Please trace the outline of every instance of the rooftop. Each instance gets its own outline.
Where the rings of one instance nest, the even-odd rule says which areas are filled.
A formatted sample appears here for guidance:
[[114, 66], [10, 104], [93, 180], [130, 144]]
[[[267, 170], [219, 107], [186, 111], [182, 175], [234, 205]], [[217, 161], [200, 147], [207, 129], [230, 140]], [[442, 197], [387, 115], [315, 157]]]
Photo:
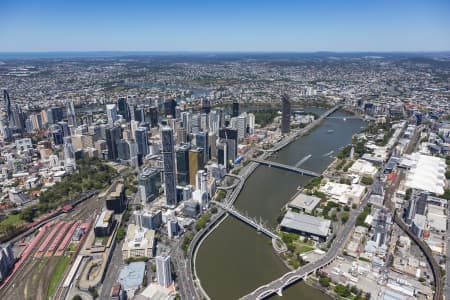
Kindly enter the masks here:
[[303, 214], [296, 213], [291, 211], [288, 211], [281, 222], [281, 226], [292, 229], [305, 232], [319, 236], [328, 236], [330, 226], [332, 221], [321, 218]]

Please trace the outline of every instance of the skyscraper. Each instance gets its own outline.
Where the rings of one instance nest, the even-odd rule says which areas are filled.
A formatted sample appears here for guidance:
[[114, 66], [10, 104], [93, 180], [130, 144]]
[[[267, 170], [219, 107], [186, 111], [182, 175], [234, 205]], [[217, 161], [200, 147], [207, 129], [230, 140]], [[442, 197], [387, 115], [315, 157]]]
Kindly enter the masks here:
[[127, 99], [122, 97], [123, 98], [119, 98], [117, 104], [117, 110], [118, 112], [123, 118], [124, 119], [129, 122], [131, 120], [131, 116], [129, 104], [128, 105]]
[[161, 131], [162, 147], [163, 164], [164, 176], [164, 187], [166, 198], [166, 204], [169, 206], [173, 206], [177, 204], [176, 197], [176, 181], [175, 164], [174, 141], [173, 130], [168, 126], [164, 126]]
[[161, 185], [161, 181], [160, 170], [153, 168], [144, 168], [139, 176], [139, 190], [141, 201], [144, 203], [151, 201], [156, 198], [159, 192]]
[[193, 187], [196, 183], [196, 175], [198, 170], [203, 169], [204, 165], [203, 160], [204, 162], [203, 154], [204, 149], [200, 148], [196, 148], [198, 149], [190, 149], [189, 152], [189, 184], [193, 185]]
[[166, 288], [170, 286], [172, 282], [171, 268], [170, 263], [170, 256], [162, 257], [164, 256], [157, 256], [155, 260], [156, 260], [156, 264], [157, 280], [160, 285]]
[[138, 127], [135, 131], [135, 136], [136, 142], [138, 146], [138, 154], [143, 157], [144, 157], [149, 154], [148, 134], [148, 131], [146, 127]]
[[177, 175], [177, 179], [178, 185], [185, 185], [189, 184], [189, 145], [185, 144], [180, 146], [176, 149]]
[[151, 108], [150, 106], [150, 124], [152, 128], [157, 127], [158, 125], [158, 111], [156, 106], [152, 106]]
[[68, 123], [70, 126], [77, 127], [76, 116], [76, 114], [73, 102], [72, 100], [71, 100], [66, 103], [67, 117]]
[[113, 125], [114, 123], [117, 119], [117, 109], [116, 104], [107, 104], [106, 107], [107, 112], [108, 124]]
[[122, 132], [120, 127], [118, 126], [111, 126], [113, 127], [106, 128], [105, 131], [107, 145], [108, 151], [108, 159], [110, 160], [114, 160], [118, 159], [117, 143], [122, 137]]
[[164, 102], [164, 110], [166, 118], [169, 115], [173, 117], [174, 118], [176, 118], [176, 109], [177, 102], [173, 99], [169, 99]]
[[210, 102], [208, 98], [204, 97], [201, 100], [201, 109], [202, 113], [204, 113], [209, 114], [211, 110]]
[[239, 116], [239, 102], [236, 101], [238, 100], [234, 100], [232, 106], [232, 117], [236, 117]]
[[290, 102], [289, 97], [287, 94], [283, 94], [281, 99], [282, 103], [282, 113], [281, 128], [281, 132], [284, 134], [288, 134], [290, 131], [290, 124], [291, 110], [291, 106]]
[[70, 169], [75, 170], [76, 168], [75, 152], [72, 144], [72, 140], [70, 136], [67, 136], [63, 138], [64, 144], [64, 165], [66, 169]]
[[203, 132], [203, 131], [196, 134], [195, 133], [195, 138], [196, 146], [203, 149], [203, 163], [205, 164], [208, 162], [209, 158], [209, 149], [208, 136], [208, 132]]
[[12, 110], [11, 102], [8, 91], [6, 90], [3, 91], [4, 97], [4, 104], [7, 117], [10, 125], [8, 126], [15, 126], [15, 122], [14, 117]]

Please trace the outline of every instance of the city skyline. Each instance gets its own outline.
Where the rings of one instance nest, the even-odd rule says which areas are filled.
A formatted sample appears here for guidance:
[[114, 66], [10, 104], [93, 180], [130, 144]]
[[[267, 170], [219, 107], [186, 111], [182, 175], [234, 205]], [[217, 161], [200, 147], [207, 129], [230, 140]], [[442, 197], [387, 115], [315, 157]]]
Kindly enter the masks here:
[[52, 52], [105, 51], [218, 52], [314, 52], [319, 51], [342, 52], [373, 52], [450, 51], [450, 4], [445, 1], [397, 1], [393, 3], [386, 1], [363, 3], [359, 1], [349, 1], [342, 3], [327, 1], [319, 3], [274, 3], [266, 1], [239, 3], [234, 1], [209, 3], [201, 1], [187, 3], [176, 1], [168, 3], [150, 3], [144, 2], [128, 4], [111, 1], [90, 3], [84, 0], [69, 4], [52, 1], [40, 1], [36, 3], [29, 1], [7, 1], [0, 5], [0, 38], [8, 43], [0, 44], [0, 52]]

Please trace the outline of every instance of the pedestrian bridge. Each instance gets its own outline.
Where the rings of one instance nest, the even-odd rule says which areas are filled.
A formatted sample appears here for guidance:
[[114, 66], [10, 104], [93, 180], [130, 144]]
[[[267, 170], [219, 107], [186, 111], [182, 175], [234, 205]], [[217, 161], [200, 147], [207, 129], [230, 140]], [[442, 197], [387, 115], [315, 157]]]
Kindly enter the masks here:
[[318, 177], [322, 176], [319, 173], [304, 169], [296, 167], [297, 166], [292, 166], [276, 162], [261, 159], [253, 158], [251, 160], [257, 163], [271, 167], [273, 167], [293, 172], [298, 173], [305, 176]]
[[271, 231], [255, 220], [238, 212], [232, 205], [225, 205], [219, 202], [215, 201], [210, 201], [212, 202], [236, 218], [249, 225], [256, 229], [257, 231], [262, 233], [266, 235], [272, 239], [272, 244], [276, 252], [280, 253], [286, 251], [287, 247], [279, 236]]

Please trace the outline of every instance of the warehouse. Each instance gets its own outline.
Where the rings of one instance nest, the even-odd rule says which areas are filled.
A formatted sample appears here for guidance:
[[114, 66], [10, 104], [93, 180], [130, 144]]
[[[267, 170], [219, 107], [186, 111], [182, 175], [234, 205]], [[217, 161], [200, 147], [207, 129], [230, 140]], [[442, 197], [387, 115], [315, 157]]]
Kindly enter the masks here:
[[296, 213], [289, 210], [284, 217], [280, 225], [282, 231], [291, 232], [299, 234], [304, 236], [309, 237], [315, 240], [324, 241], [326, 240], [329, 234], [330, 230], [331, 221], [321, 218], [303, 214]]

